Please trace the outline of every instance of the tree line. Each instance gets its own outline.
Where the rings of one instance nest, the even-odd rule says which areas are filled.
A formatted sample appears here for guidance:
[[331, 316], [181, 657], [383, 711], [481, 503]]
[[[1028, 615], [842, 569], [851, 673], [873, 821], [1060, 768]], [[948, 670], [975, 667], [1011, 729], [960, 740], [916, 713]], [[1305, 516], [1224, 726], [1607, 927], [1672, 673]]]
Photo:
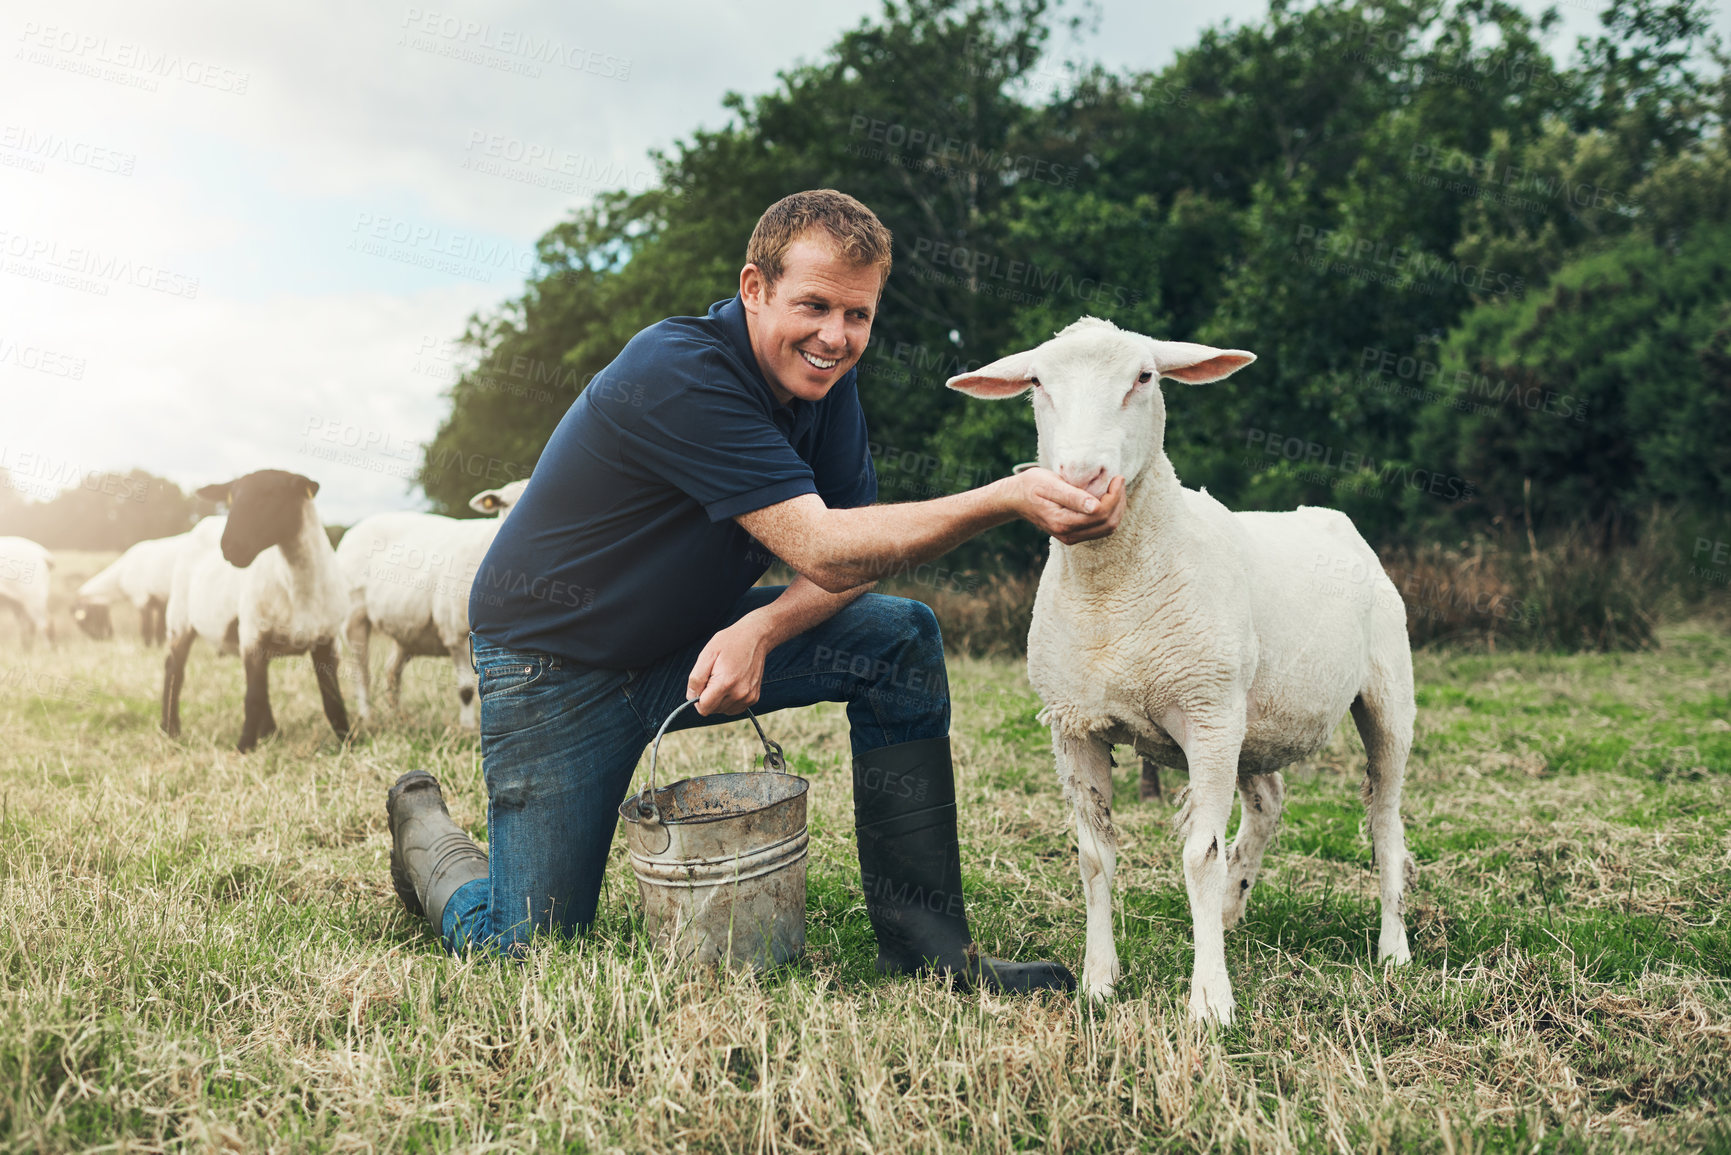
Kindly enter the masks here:
[[[916, 500], [997, 476], [1035, 451], [1028, 407], [971, 403], [941, 386], [947, 376], [1037, 342], [1086, 313], [1156, 336], [1252, 349], [1260, 361], [1223, 387], [1168, 386], [1168, 447], [1181, 476], [1237, 507], [1338, 506], [1379, 540], [1408, 542], [1482, 529], [1592, 524], [1611, 543], [1653, 502], [1722, 511], [1731, 497], [1731, 297], [1725, 282], [1731, 239], [1726, 68], [1702, 0], [1613, 0], [1563, 64], [1541, 45], [1555, 13], [1535, 18], [1496, 0], [1274, 2], [1258, 22], [1209, 29], [1164, 68], [1135, 74], [1053, 66], [1045, 49], [1064, 15], [1045, 0], [908, 0], [840, 36], [821, 61], [782, 72], [773, 91], [724, 98], [731, 121], [654, 155], [654, 186], [600, 195], [539, 238], [539, 269], [515, 300], [470, 320], [462, 340], [472, 355], [418, 478], [437, 509], [459, 510], [470, 494], [463, 474], [439, 464], [461, 451], [532, 464], [570, 402], [635, 332], [665, 316], [698, 313], [735, 291], [745, 240], [763, 207], [798, 188], [839, 187], [870, 205], [895, 234], [895, 264], [859, 374], [884, 500]], [[979, 548], [1030, 561], [1042, 543], [1010, 527]]]

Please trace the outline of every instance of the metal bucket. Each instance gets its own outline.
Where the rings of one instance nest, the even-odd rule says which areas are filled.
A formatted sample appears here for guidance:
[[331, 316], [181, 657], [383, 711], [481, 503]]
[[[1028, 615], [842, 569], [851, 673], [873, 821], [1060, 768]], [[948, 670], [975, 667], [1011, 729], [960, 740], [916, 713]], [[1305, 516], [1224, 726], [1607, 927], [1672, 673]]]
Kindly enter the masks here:
[[654, 738], [648, 781], [641, 793], [627, 798], [619, 809], [650, 935], [679, 960], [762, 970], [793, 958], [804, 948], [807, 857], [807, 779], [786, 773], [782, 748], [766, 737], [754, 714], [746, 711], [765, 746], [764, 771], [708, 775], [654, 787], [659, 742], [672, 720], [695, 699], [673, 710]]

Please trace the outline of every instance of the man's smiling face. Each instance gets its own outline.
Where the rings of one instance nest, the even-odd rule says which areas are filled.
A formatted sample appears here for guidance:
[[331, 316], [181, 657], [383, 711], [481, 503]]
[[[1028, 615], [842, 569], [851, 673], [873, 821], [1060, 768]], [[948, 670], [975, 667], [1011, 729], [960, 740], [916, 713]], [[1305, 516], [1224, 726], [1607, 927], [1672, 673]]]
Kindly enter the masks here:
[[799, 238], [787, 247], [782, 275], [771, 290], [756, 264], [747, 264], [741, 272], [740, 290], [756, 361], [777, 399], [784, 404], [794, 397], [817, 402], [858, 362], [868, 342], [883, 278], [875, 266], [850, 264], [839, 256], [820, 232]]

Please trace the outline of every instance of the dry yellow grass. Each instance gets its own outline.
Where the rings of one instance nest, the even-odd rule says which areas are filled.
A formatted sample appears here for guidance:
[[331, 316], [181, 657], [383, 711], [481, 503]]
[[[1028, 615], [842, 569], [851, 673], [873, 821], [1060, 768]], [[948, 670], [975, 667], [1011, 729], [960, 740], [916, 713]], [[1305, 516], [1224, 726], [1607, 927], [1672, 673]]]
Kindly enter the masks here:
[[[1420, 871], [1411, 902], [1415, 965], [1388, 976], [1370, 963], [1375, 886], [1356, 812], [1360, 752], [1348, 726], [1323, 755], [1289, 773], [1290, 808], [1245, 922], [1227, 938], [1242, 1021], [1214, 1035], [1185, 1024], [1190, 932], [1167, 806], [1136, 802], [1133, 767], [1119, 775], [1121, 995], [1098, 1009], [1064, 997], [1007, 999], [876, 977], [853, 853], [844, 719], [839, 706], [769, 716], [765, 724], [814, 784], [809, 949], [803, 961], [764, 976], [670, 972], [645, 947], [619, 842], [598, 928], [583, 942], [543, 944], [523, 965], [452, 959], [397, 904], [387, 880], [383, 792], [400, 771], [423, 765], [442, 777], [456, 817], [484, 837], [485, 796], [474, 737], [451, 730], [447, 666], [413, 663], [402, 713], [341, 748], [324, 725], [305, 660], [273, 669], [280, 734], [247, 757], [233, 752], [242, 697], [238, 662], [198, 648], [189, 669], [183, 740], [167, 741], [154, 726], [162, 657], [123, 637], [20, 653], [0, 622], [0, 933], [0, 1147], [11, 1150], [485, 1150], [891, 1152], [1048, 1150], [1443, 1151], [1705, 1148], [1731, 1143], [1731, 938], [1731, 639], [1712, 630], [1669, 629], [1658, 652], [1622, 656], [1420, 655], [1421, 729], [1405, 810]], [[1072, 835], [1018, 662], [964, 659], [952, 669], [965, 865], [977, 938], [992, 952], [1079, 961], [1083, 923]], [[755, 743], [748, 727], [679, 733], [663, 747], [669, 777], [745, 766]]]

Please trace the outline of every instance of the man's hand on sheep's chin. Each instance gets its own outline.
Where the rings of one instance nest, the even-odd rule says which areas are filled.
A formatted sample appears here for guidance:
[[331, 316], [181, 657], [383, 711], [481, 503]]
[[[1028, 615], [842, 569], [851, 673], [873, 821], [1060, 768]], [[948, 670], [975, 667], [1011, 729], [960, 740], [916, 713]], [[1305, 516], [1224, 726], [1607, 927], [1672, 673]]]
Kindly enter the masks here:
[[702, 650], [688, 679], [687, 698], [698, 698], [697, 712], [702, 715], [739, 713], [756, 702], [760, 695], [765, 662], [769, 651], [764, 631], [748, 617], [717, 633]]
[[1021, 488], [1020, 515], [1041, 530], [1067, 546], [1109, 535], [1117, 528], [1124, 508], [1124, 479], [1120, 476], [1113, 477], [1104, 496], [1097, 497], [1064, 481], [1054, 473], [1045, 469], [1033, 468], [1016, 475], [1014, 479]]

